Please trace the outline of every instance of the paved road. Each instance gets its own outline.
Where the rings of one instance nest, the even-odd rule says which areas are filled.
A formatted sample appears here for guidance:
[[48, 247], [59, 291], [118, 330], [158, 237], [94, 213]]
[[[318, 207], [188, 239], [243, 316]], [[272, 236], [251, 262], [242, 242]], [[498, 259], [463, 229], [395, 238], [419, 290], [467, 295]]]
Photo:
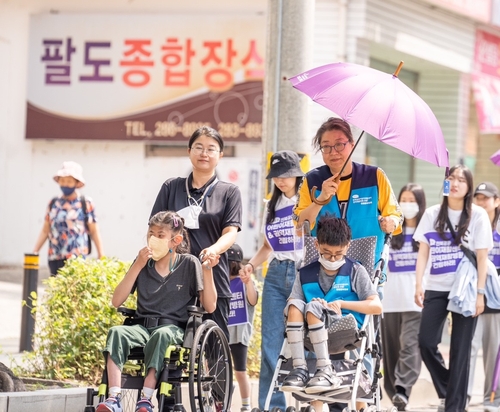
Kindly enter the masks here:
[[[24, 271], [20, 268], [0, 269], [0, 361], [10, 367], [13, 359], [18, 361], [23, 358], [19, 351], [21, 324], [22, 279]], [[433, 388], [428, 371], [423, 367], [420, 377], [414, 388], [410, 400], [409, 409], [413, 411], [433, 411], [437, 410], [438, 399]], [[481, 405], [484, 376], [481, 369], [482, 359], [480, 352], [476, 370], [473, 397], [468, 412], [483, 412]], [[252, 381], [252, 392], [253, 404], [257, 405], [257, 381]], [[441, 349], [446, 359], [448, 355], [447, 336], [444, 337]], [[47, 271], [42, 271], [40, 277], [39, 292], [43, 292], [42, 280], [48, 276]], [[236, 392], [234, 399], [233, 410], [239, 410], [239, 396]], [[391, 406], [386, 395], [382, 402], [383, 406]]]

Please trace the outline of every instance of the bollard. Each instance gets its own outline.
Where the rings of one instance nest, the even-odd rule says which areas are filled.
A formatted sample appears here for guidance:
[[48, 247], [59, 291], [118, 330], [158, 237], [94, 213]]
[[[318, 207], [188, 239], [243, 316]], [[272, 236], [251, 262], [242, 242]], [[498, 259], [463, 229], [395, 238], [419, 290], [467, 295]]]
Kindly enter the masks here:
[[33, 347], [33, 336], [35, 328], [35, 320], [31, 312], [32, 306], [33, 308], [31, 293], [33, 292], [37, 293], [37, 289], [39, 265], [39, 258], [38, 254], [25, 254], [24, 261], [23, 299], [26, 303], [22, 308], [21, 332], [20, 345], [20, 352], [27, 351], [32, 351]]

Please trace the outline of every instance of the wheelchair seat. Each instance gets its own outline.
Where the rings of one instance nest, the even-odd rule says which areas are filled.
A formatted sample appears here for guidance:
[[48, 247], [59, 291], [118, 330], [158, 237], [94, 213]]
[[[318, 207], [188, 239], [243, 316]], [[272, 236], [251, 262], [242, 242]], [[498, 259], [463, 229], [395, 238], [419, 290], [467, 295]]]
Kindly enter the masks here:
[[[189, 384], [190, 410], [202, 412], [228, 411], [230, 407], [232, 391], [232, 368], [230, 351], [227, 339], [221, 328], [211, 320], [202, 321], [202, 316], [206, 313], [202, 308], [193, 305], [188, 307], [189, 319], [186, 326], [183, 345], [172, 345], [167, 348], [160, 377], [157, 384], [157, 397], [160, 412], [172, 410], [182, 412], [186, 410], [182, 403], [182, 395], [181, 384]], [[141, 391], [146, 374], [143, 347], [132, 348], [123, 369], [121, 386], [123, 390], [122, 405], [125, 412], [129, 403], [134, 408], [137, 401], [141, 396]], [[87, 405], [83, 411], [87, 412], [95, 412], [94, 397], [98, 397], [98, 403], [103, 402], [108, 396], [107, 370], [105, 366], [100, 386], [97, 391], [92, 388], [87, 389]], [[137, 317], [134, 309], [121, 307], [117, 310], [125, 317], [123, 325], [131, 325], [141, 323], [141, 318]], [[124, 393], [137, 391], [137, 396], [130, 395], [127, 400]]]

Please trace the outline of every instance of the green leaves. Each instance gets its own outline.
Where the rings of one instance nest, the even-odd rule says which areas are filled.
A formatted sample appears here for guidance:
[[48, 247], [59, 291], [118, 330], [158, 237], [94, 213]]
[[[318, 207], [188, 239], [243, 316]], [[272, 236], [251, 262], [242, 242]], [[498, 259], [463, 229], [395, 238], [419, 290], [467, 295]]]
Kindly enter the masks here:
[[[36, 317], [34, 341], [34, 351], [25, 355], [21, 363], [16, 369], [16, 373], [25, 376], [32, 376], [56, 380], [75, 379], [94, 384], [100, 380], [104, 363], [101, 351], [105, 344], [107, 333], [110, 327], [122, 323], [123, 318], [110, 303], [114, 289], [123, 277], [130, 266], [130, 262], [123, 262], [116, 259], [104, 258], [100, 260], [76, 258], [69, 260], [56, 276], [45, 280], [45, 292], [41, 300], [34, 294], [32, 311]], [[135, 296], [131, 296], [125, 303], [126, 306], [135, 308]]]

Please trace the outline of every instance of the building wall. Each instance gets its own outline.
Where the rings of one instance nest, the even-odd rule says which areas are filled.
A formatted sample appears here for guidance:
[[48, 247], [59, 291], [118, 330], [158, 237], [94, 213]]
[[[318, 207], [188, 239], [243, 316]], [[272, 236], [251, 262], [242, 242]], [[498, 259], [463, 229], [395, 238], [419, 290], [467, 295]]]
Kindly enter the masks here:
[[[150, 210], [162, 182], [169, 177], [188, 174], [190, 162], [186, 157], [168, 158], [146, 157], [144, 142], [70, 141], [26, 140], [24, 136], [25, 128], [29, 25], [31, 14], [55, 9], [61, 12], [107, 12], [111, 13], [142, 12], [184, 13], [183, 18], [190, 13], [201, 13], [209, 17], [215, 13], [230, 15], [253, 13], [264, 14], [267, 6], [267, 0], [243, 0], [236, 2], [225, 0], [210, 3], [200, 0], [186, 0], [182, 2], [155, 0], [132, 2], [125, 0], [111, 0], [99, 3], [82, 0], [63, 1], [53, 0], [28, 0], [21, 2], [0, 2], [0, 111], [0, 265], [20, 265], [23, 261], [23, 254], [31, 252], [42, 225], [45, 211], [50, 199], [59, 193], [58, 185], [51, 179], [64, 160], [73, 160], [82, 164], [87, 185], [81, 192], [95, 201], [106, 255], [128, 260], [133, 259], [139, 248], [144, 244]], [[218, 173], [222, 179], [232, 181], [239, 185], [244, 197], [244, 214], [248, 210], [248, 172], [255, 166], [260, 174], [261, 145], [239, 144], [235, 149], [241, 158], [223, 158], [219, 164]], [[250, 254], [255, 248], [260, 227], [242, 233], [238, 240]], [[46, 264], [47, 245], [40, 252], [42, 265]], [[248, 218], [244, 215], [244, 225], [248, 226]], [[266, 30], [263, 24], [258, 30]]]

